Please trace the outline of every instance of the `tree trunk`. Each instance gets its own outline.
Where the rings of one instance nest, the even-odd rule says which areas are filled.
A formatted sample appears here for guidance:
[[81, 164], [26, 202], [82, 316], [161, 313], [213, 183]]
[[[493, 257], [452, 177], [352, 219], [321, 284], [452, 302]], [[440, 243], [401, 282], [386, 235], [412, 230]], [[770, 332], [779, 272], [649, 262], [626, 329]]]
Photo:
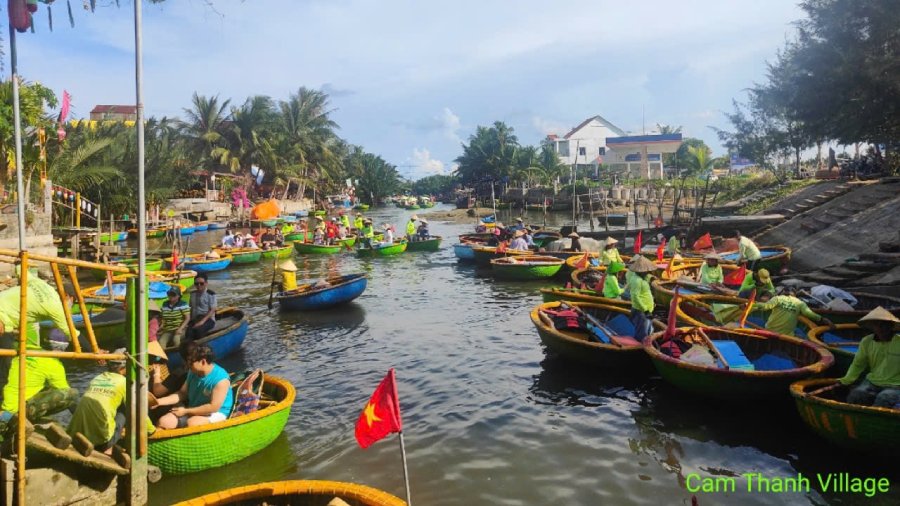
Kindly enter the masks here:
[[800, 167], [801, 155], [801, 149], [798, 145], [795, 148], [795, 173], [794, 175], [795, 179], [800, 179], [801, 175]]
[[817, 147], [817, 153], [816, 164], [817, 170], [823, 170], [822, 161], [822, 152], [823, 144], [822, 140], [818, 140], [816, 143]]

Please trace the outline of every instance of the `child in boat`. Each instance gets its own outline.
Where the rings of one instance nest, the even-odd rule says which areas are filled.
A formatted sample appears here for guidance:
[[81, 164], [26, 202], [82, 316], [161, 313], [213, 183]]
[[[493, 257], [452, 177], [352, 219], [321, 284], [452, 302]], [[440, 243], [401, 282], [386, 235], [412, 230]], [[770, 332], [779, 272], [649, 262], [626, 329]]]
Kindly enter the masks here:
[[417, 240], [427, 240], [430, 236], [428, 228], [428, 223], [427, 219], [422, 218], [418, 220], [420, 224], [417, 231]]
[[162, 325], [158, 337], [161, 347], [166, 348], [172, 346], [179, 346], [182, 338], [185, 334], [190, 317], [190, 308], [188, 304], [182, 300], [182, 294], [180, 288], [172, 286], [167, 293], [167, 299], [160, 309], [162, 320]]
[[852, 363], [845, 376], [838, 380], [845, 385], [850, 385], [857, 381], [864, 371], [869, 371], [865, 377], [847, 396], [847, 403], [897, 409], [900, 399], [900, 332], [900, 319], [879, 306], [859, 320], [858, 325], [873, 331], [862, 339]]
[[[198, 426], [225, 421], [230, 415], [234, 400], [229, 375], [223, 368], [213, 362], [213, 353], [208, 346], [191, 343], [187, 348], [186, 363], [189, 369], [186, 381], [178, 391], [158, 399], [158, 406], [175, 406], [172, 410], [159, 419], [158, 426], [162, 429], [169, 429]], [[185, 402], [187, 406], [176, 406]]]
[[[126, 361], [122, 360], [107, 360], [107, 371], [97, 376], [92, 380], [77, 407], [66, 431], [73, 436], [80, 432], [97, 450], [112, 455], [112, 449], [122, 436], [126, 418], [123, 410], [126, 394]], [[113, 351], [117, 354], [125, 354], [125, 347]]]

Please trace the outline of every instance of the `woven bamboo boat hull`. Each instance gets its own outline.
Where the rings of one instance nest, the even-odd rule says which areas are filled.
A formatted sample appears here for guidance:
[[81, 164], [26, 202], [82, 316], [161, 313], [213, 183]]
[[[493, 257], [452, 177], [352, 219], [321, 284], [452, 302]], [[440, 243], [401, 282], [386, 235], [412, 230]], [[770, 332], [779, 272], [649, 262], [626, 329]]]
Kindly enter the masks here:
[[[162, 258], [148, 258], [145, 262], [146, 273], [159, 271], [162, 269], [164, 262]], [[109, 262], [112, 264], [127, 267], [131, 273], [136, 274], [138, 270], [138, 259], [134, 258]], [[98, 270], [89, 270], [90, 274], [92, 278], [102, 280], [106, 279], [106, 271]]]
[[[147, 276], [150, 281], [159, 281], [169, 283], [176, 283], [182, 287], [182, 293], [186, 292], [189, 288], [193, 287], [197, 272], [192, 270], [183, 270], [179, 272], [165, 271], [156, 271], [148, 272]], [[113, 276], [114, 282], [125, 282], [127, 278], [134, 277], [134, 274], [123, 275]]]
[[[741, 305], [746, 304], [748, 300], [736, 297], [720, 295], [697, 295], [692, 297], [680, 297], [676, 309], [678, 321], [688, 325], [701, 327], [712, 326], [723, 326], [739, 320], [741, 313]], [[763, 329], [770, 313], [754, 310], [748, 316], [746, 323], [747, 328]], [[791, 337], [806, 339], [810, 331], [816, 324], [800, 314], [795, 332]], [[720, 309], [718, 317], [713, 309], [717, 305]], [[733, 306], [734, 310], [724, 310], [727, 306]]]
[[[126, 313], [120, 304], [94, 305], [89, 316], [92, 327], [98, 346], [105, 349], [114, 349], [120, 346], [124, 340], [125, 333]], [[82, 314], [72, 314], [73, 322], [80, 335], [79, 339], [84, 350], [89, 350], [89, 342]], [[40, 321], [40, 331], [42, 336], [49, 336], [50, 331], [56, 326], [52, 321]], [[77, 303], [73, 309], [78, 309]]]
[[460, 243], [453, 245], [455, 255], [458, 260], [468, 262], [474, 262], [475, 260], [474, 252], [471, 244], [466, 244]]
[[762, 331], [704, 328], [711, 339], [722, 338], [737, 341], [749, 359], [770, 351], [785, 352], [799, 366], [791, 369], [772, 371], [728, 369], [691, 364], [665, 355], [656, 348], [663, 336], [663, 332], [654, 333], [644, 340], [644, 347], [655, 367], [664, 380], [678, 388], [697, 395], [739, 402], [748, 399], [780, 398], [787, 395], [789, 385], [795, 381], [809, 378], [822, 373], [833, 365], [833, 356], [823, 347], [791, 337], [770, 333], [762, 335]]
[[409, 242], [406, 251], [410, 252], [427, 251], [438, 251], [440, 248], [440, 244], [443, 238], [436, 236], [432, 237], [432, 238], [425, 240]]
[[180, 230], [180, 234], [183, 235], [190, 235], [194, 233], [196, 229], [192, 226], [188, 227], [181, 227]]
[[362, 248], [357, 249], [357, 255], [361, 257], [381, 257], [398, 255], [406, 251], [408, 244], [405, 240], [386, 247]]
[[832, 397], [843, 399], [848, 390], [845, 386], [822, 395], [808, 395], [812, 391], [834, 383], [834, 379], [811, 379], [793, 383], [789, 388], [801, 418], [814, 432], [838, 446], [852, 450], [895, 458], [900, 449], [900, 410], [848, 404]]
[[263, 259], [273, 259], [275, 258], [282, 259], [291, 257], [293, 249], [293, 247], [289, 245], [281, 247], [267, 250], [263, 250], [261, 254]]
[[206, 231], [207, 231], [209, 227], [209, 222], [204, 222], [206, 223], [197, 223], [194, 228], [195, 228], [195, 232]]
[[367, 204], [357, 204], [353, 209], [362, 211], [366, 211], [369, 210], [370, 206]]
[[[198, 272], [213, 272], [226, 269], [231, 263], [232, 259], [231, 255], [225, 255], [217, 259], [203, 259], [201, 255], [188, 255], [179, 259], [184, 269], [189, 269]], [[176, 269], [178, 266], [174, 265], [172, 257], [165, 259], [172, 270]]]
[[857, 292], [849, 292], [859, 300], [855, 310], [847, 311], [840, 311], [821, 308], [813, 308], [813, 311], [829, 319], [835, 323], [855, 323], [873, 309], [880, 306], [889, 311], [896, 316], [900, 317], [900, 298], [895, 297]]
[[628, 308], [632, 307], [630, 301], [621, 299], [613, 299], [601, 296], [594, 290], [570, 288], [545, 288], [540, 290], [544, 302], [570, 301], [575, 302], [581, 302], [619, 306]]
[[576, 269], [571, 272], [570, 277], [574, 286], [579, 287], [583, 284], [586, 286], [594, 286], [601, 279], [603, 274], [606, 270], [606, 266], [600, 266], [598, 267], [591, 267], [580, 269]]
[[315, 480], [286, 481], [263, 483], [234, 488], [210, 494], [176, 504], [175, 506], [206, 506], [255, 505], [263, 504], [275, 506], [306, 504], [325, 504], [336, 497], [354, 506], [406, 506], [406, 502], [395, 496], [371, 487], [351, 483]]
[[553, 277], [561, 268], [563, 264], [549, 265], [523, 265], [511, 264], [507, 265], [499, 264], [492, 264], [492, 272], [495, 278], [514, 280], [539, 280]]
[[299, 254], [336, 254], [341, 252], [344, 247], [340, 245], [319, 245], [311, 243], [307, 243], [296, 241], [294, 243], [294, 247]]
[[151, 229], [146, 232], [146, 237], [149, 238], [158, 238], [165, 237], [166, 233], [167, 233], [167, 229]]
[[[774, 246], [767, 246], [759, 248], [762, 257], [757, 263], [757, 269], [763, 268], [768, 270], [771, 274], [776, 274], [786, 270], [791, 257], [791, 249], [785, 246], [778, 245]], [[738, 257], [737, 251], [719, 253], [722, 263], [734, 263]]]
[[324, 309], [349, 302], [360, 296], [367, 287], [367, 278], [365, 274], [352, 274], [328, 281], [333, 285], [326, 288], [301, 292], [280, 292], [274, 296], [279, 303], [281, 309], [302, 311]]
[[171, 475], [191, 473], [219, 467], [239, 461], [260, 451], [274, 441], [283, 430], [290, 414], [296, 393], [294, 387], [286, 380], [271, 376], [265, 376], [264, 392], [278, 400], [276, 404], [247, 415], [229, 419], [223, 422], [195, 427], [167, 430], [158, 430], [149, 437], [149, 463], [158, 467], [165, 474]]
[[477, 264], [485, 266], [490, 265], [491, 260], [504, 257], [504, 256], [527, 255], [532, 255], [535, 253], [531, 251], [509, 250], [509, 249], [498, 253], [496, 247], [490, 247], [481, 246], [473, 248], [474, 259]]
[[295, 232], [288, 234], [284, 236], [285, 242], [302, 241], [312, 241], [314, 238], [314, 232]]
[[[587, 334], [559, 331], [541, 319], [539, 311], [543, 309], [554, 309], [559, 307], [560, 302], [543, 303], [532, 310], [530, 316], [543, 344], [564, 359], [584, 364], [623, 371], [627, 370], [645, 373], [653, 370], [647, 356], [640, 345], [624, 347], [592, 341], [588, 341]], [[590, 313], [602, 321], [608, 316], [625, 315], [630, 314], [630, 309], [611, 305], [574, 302], [570, 304], [576, 306]], [[662, 329], [662, 323], [654, 321], [655, 328]]]
[[[195, 342], [209, 346], [218, 361], [239, 350], [246, 338], [249, 325], [249, 318], [242, 310], [231, 307], [216, 310], [216, 325], [210, 333]], [[173, 346], [165, 349], [168, 359], [168, 366], [174, 369], [183, 365], [183, 360], [177, 347]]]
[[[835, 367], [829, 372], [835, 376], [843, 376], [849, 368], [855, 356], [859, 341], [873, 331], [861, 327], [855, 323], [842, 323], [836, 325], [836, 329], [832, 331], [826, 326], [813, 327], [809, 329], [807, 336], [811, 341], [826, 347], [835, 356]], [[850, 343], [857, 343], [856, 347]]]
[[343, 239], [339, 239], [338, 242], [343, 246], [348, 249], [354, 247], [357, 241], [357, 235], [349, 235]]
[[222, 255], [229, 254], [232, 258], [232, 263], [237, 265], [258, 263], [262, 257], [262, 250], [258, 249], [235, 248], [227, 249], [216, 248], [215, 250]]

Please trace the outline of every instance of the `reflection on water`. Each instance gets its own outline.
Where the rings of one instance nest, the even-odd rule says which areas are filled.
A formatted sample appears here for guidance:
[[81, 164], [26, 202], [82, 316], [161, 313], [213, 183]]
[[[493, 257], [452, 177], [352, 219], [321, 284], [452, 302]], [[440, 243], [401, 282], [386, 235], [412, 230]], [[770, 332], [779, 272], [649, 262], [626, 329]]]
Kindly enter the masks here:
[[[166, 504], [214, 490], [260, 481], [284, 479], [327, 479], [360, 482], [403, 496], [404, 490], [396, 435], [363, 450], [355, 445], [353, 426], [369, 395], [390, 367], [396, 367], [414, 501], [429, 505], [634, 505], [691, 504], [684, 482], [689, 474], [736, 476], [753, 471], [781, 477], [848, 470], [862, 476], [887, 476], [900, 484], [897, 466], [879, 463], [836, 449], [804, 429], [790, 402], [736, 405], [691, 399], [655, 378], [613, 376], [547, 356], [527, 314], [540, 300], [541, 283], [496, 281], [474, 266], [457, 263], [451, 247], [457, 235], [471, 230], [471, 225], [433, 223], [430, 228], [445, 239], [440, 252], [408, 254], [388, 258], [360, 259], [354, 255], [294, 256], [299, 279], [317, 280], [329, 273], [365, 272], [370, 276], [367, 291], [352, 304], [326, 312], [288, 313], [266, 307], [273, 273], [271, 261], [211, 274], [211, 288], [219, 294], [220, 305], [241, 306], [251, 318], [250, 331], [242, 351], [222, 363], [231, 370], [259, 367], [292, 381], [299, 393], [284, 434], [262, 453], [235, 465], [183, 477], [167, 477], [150, 488], [153, 504]], [[701, 506], [724, 504], [898, 504], [897, 490], [872, 502], [861, 496], [816, 494], [697, 494]], [[411, 213], [385, 207], [369, 213], [377, 222], [390, 221], [401, 227]], [[224, 231], [194, 234], [191, 251], [199, 251], [218, 241]], [[74, 382], [83, 385], [95, 371], [69, 370]], [[531, 213], [526, 221], [541, 223], [542, 215]], [[550, 216], [550, 222], [571, 219], [559, 214]]]

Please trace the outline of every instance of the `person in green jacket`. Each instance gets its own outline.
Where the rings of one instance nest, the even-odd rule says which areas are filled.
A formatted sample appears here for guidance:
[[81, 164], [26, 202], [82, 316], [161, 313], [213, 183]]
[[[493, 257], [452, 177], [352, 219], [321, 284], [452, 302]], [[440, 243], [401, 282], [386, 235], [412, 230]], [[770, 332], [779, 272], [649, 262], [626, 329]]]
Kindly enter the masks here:
[[628, 289], [630, 293], [631, 307], [631, 320], [635, 330], [634, 339], [640, 341], [652, 332], [652, 312], [656, 309], [648, 277], [657, 269], [655, 264], [642, 255], [635, 255], [628, 267], [629, 271], [633, 273], [629, 279]]
[[603, 297], [617, 299], [621, 297], [625, 290], [620, 284], [620, 283], [625, 277], [626, 272], [625, 265], [619, 262], [614, 262], [608, 266], [603, 286]]
[[346, 233], [350, 234], [349, 233], [350, 225], [350, 220], [348, 215], [342, 213], [340, 216], [340, 222], [342, 226], [346, 229]]
[[669, 241], [666, 245], [666, 252], [669, 256], [673, 256], [677, 254], [681, 254], [683, 248], [687, 241], [686, 232], [682, 230], [672, 235]]
[[418, 220], [417, 215], [413, 214], [407, 223], [406, 228], [407, 241], [411, 242], [415, 239], [417, 230], [415, 223]]
[[815, 322], [833, 327], [833, 323], [826, 318], [813, 312], [803, 301], [796, 297], [794, 288], [789, 286], [782, 289], [783, 293], [772, 298], [765, 302], [754, 305], [754, 309], [765, 311], [772, 311], [765, 324], [766, 330], [789, 336], [795, 335], [798, 318], [801, 314]]
[[708, 285], [715, 287], [724, 287], [724, 277], [721, 265], [719, 265], [719, 256], [714, 253], [710, 253], [704, 256], [704, 262], [701, 266], [699, 272], [699, 282]]
[[[107, 360], [107, 371], [97, 376], [92, 380], [77, 407], [66, 431], [71, 435], [81, 433], [92, 443], [96, 450], [111, 455], [113, 447], [121, 438], [126, 419], [124, 411], [126, 392], [126, 360]], [[115, 354], [125, 354], [125, 348], [115, 350]]]
[[775, 288], [767, 269], [760, 269], [757, 271], [752, 271], [748, 270], [738, 291], [738, 297], [743, 298], [749, 298], [751, 292], [756, 288], [756, 300], [761, 301], [767, 300], [775, 295]]
[[365, 246], [371, 248], [374, 237], [374, 231], [373, 226], [371, 220], [366, 219], [363, 222], [362, 228], [360, 229], [361, 233], [361, 238]]
[[845, 376], [839, 379], [840, 383], [847, 385], [854, 384], [865, 371], [869, 371], [863, 380], [847, 396], [847, 403], [895, 409], [900, 405], [900, 332], [900, 320], [885, 309], [879, 306], [859, 320], [858, 325], [874, 331], [862, 339], [853, 361]]
[[356, 232], [360, 232], [364, 226], [364, 219], [361, 213], [357, 213], [356, 217], [354, 221], [354, 228], [358, 231]]
[[755, 271], [758, 263], [762, 258], [761, 253], [758, 247], [750, 238], [743, 236], [739, 230], [735, 230], [733, 236], [738, 242], [739, 257], [736, 264], [740, 265], [746, 263], [749, 270]]

